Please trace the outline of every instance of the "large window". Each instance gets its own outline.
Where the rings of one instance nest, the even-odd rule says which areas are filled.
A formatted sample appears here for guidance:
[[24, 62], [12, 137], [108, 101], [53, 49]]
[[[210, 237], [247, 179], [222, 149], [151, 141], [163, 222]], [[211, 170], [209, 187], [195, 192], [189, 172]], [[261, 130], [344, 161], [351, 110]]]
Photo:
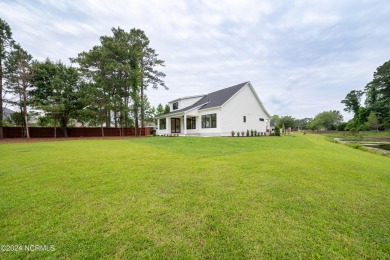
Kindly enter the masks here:
[[178, 108], [178, 102], [175, 102], [172, 104], [173, 110], [177, 110]]
[[202, 128], [216, 128], [217, 126], [217, 117], [215, 113], [214, 114], [202, 115]]
[[159, 119], [159, 129], [161, 130], [165, 130], [166, 128], [166, 118], [162, 119]]
[[186, 124], [186, 128], [189, 129], [196, 129], [196, 117], [189, 117], [191, 118], [187, 118]]

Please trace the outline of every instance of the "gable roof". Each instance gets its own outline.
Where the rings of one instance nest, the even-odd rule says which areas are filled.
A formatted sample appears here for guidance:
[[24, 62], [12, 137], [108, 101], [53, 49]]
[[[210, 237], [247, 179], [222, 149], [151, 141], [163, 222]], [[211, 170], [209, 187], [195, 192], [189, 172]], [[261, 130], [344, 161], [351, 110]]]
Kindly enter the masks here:
[[198, 101], [192, 105], [185, 108], [179, 110], [175, 110], [165, 114], [164, 114], [160, 116], [164, 116], [183, 112], [194, 109], [194, 108], [199, 107], [199, 110], [207, 109], [215, 107], [220, 107], [249, 82], [245, 82], [240, 84], [223, 89], [210, 93], [206, 95]]
[[204, 97], [206, 95], [197, 95], [193, 96], [189, 96], [178, 98], [174, 100], [168, 102], [168, 103], [172, 103], [174, 102], [183, 100], [188, 99], [196, 98], [200, 97]]
[[11, 116], [11, 114], [15, 113], [16, 112], [12, 110], [5, 107], [3, 107], [3, 115], [6, 119], [7, 118]]

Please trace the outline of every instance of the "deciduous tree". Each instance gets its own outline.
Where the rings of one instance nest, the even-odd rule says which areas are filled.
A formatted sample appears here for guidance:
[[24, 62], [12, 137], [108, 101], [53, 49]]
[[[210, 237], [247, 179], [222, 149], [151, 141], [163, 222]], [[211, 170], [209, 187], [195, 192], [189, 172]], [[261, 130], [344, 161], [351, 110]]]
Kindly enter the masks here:
[[370, 128], [372, 128], [376, 129], [377, 132], [379, 132], [379, 128], [380, 124], [375, 112], [373, 111], [371, 111], [367, 119], [367, 124], [368, 124]]
[[67, 130], [67, 126], [71, 118], [76, 118], [79, 110], [83, 109], [82, 102], [80, 101], [79, 80], [79, 74], [75, 68], [67, 66], [60, 61], [55, 63], [48, 59], [44, 62], [36, 62], [33, 66], [33, 76], [32, 81], [34, 88], [31, 92], [33, 105], [53, 115], [55, 123], [58, 118], [65, 137], [68, 137]]
[[330, 110], [332, 111], [325, 111], [318, 114], [315, 117], [309, 124], [309, 128], [313, 129], [322, 130], [335, 130], [340, 123], [342, 122], [343, 118], [343, 117], [339, 111], [335, 110]]

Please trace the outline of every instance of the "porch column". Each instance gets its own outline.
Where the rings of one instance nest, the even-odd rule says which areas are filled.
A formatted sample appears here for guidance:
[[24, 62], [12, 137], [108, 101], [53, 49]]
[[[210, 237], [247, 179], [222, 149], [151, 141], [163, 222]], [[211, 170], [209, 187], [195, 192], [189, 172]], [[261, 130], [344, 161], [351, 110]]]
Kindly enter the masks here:
[[168, 133], [166, 134], [171, 133], [171, 119], [172, 118], [168, 117], [166, 119], [166, 133]]
[[186, 118], [186, 113], [184, 113], [184, 120], [183, 125], [184, 127], [183, 132], [185, 136], [187, 133], [186, 119], [187, 117]]

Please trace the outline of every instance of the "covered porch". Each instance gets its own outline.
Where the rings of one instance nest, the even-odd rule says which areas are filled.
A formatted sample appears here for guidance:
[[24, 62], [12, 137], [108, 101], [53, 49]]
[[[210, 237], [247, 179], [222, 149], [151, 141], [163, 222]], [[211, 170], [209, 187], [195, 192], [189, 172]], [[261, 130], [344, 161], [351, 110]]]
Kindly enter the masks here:
[[179, 114], [174, 114], [164, 117], [158, 118], [158, 125], [157, 134], [160, 135], [168, 134], [191, 135], [199, 135], [200, 123], [199, 116], [194, 113], [177, 113]]

